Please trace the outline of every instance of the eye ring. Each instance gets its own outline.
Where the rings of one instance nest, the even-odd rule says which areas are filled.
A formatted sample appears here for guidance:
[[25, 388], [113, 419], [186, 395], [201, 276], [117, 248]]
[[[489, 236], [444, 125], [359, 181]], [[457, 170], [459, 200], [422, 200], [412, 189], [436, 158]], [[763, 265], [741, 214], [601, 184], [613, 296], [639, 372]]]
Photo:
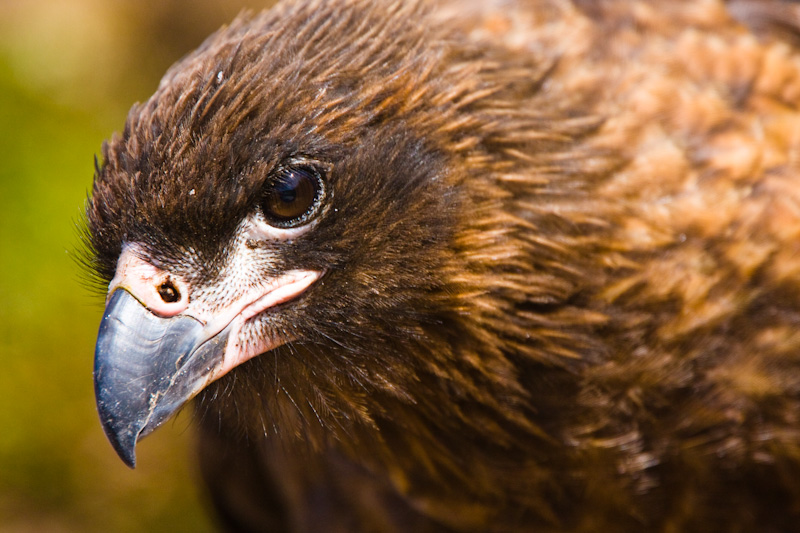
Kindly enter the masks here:
[[313, 165], [307, 164], [297, 164], [278, 168], [267, 180], [263, 186], [259, 206], [268, 224], [280, 228], [295, 228], [309, 223], [319, 212], [326, 194], [325, 185], [321, 171]]

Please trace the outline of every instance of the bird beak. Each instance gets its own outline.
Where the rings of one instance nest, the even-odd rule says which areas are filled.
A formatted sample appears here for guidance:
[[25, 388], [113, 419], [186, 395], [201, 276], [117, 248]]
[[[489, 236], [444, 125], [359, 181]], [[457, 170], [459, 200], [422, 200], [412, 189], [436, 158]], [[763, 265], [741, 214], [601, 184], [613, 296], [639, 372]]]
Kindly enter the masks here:
[[178, 315], [166, 318], [157, 316], [123, 288], [117, 288], [110, 296], [100, 325], [95, 354], [94, 380], [97, 405], [104, 431], [121, 459], [132, 469], [135, 465], [135, 447], [138, 440], [153, 431], [208, 384], [219, 375], [214, 371], [221, 365], [231, 328], [230, 324], [220, 332], [211, 335], [201, 322], [187, 315]]
[[274, 348], [290, 339], [289, 335], [251, 337], [248, 342], [240, 342], [240, 333], [250, 319], [269, 309], [298, 297], [321, 276], [319, 271], [292, 270], [247, 286], [238, 291], [228, 289], [235, 284], [220, 281], [219, 286], [227, 287], [225, 301], [211, 308], [184, 279], [158, 268], [142, 258], [136, 245], [126, 245], [119, 258], [115, 277], [111, 280], [108, 299], [99, 330], [95, 353], [94, 377], [97, 406], [105, 433], [120, 457], [130, 468], [135, 466], [135, 446], [139, 440], [153, 431], [210, 383], [249, 359]]

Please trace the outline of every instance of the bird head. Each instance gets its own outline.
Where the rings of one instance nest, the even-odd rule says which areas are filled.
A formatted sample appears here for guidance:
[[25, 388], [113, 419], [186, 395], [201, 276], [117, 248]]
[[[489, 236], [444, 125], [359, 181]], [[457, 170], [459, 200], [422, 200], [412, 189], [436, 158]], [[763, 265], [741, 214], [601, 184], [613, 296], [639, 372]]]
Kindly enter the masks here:
[[[529, 53], [526, 68], [498, 68], [485, 46], [479, 55], [461, 34], [419, 22], [427, 15], [420, 5], [349, 3], [337, 10], [335, 2], [323, 9], [314, 3], [279, 7], [261, 15], [243, 15], [169, 70], [152, 98], [131, 110], [123, 131], [104, 145], [86, 212], [91, 266], [108, 289], [95, 355], [95, 390], [103, 427], [119, 455], [133, 467], [135, 445], [198, 393], [204, 407], [242, 414], [257, 410], [257, 428], [237, 428], [243, 432], [311, 425], [352, 435], [353, 426], [374, 428], [382, 414], [396, 404], [439, 425], [484, 424], [500, 415], [526, 422], [508, 407], [526, 402], [501, 340], [514, 343], [521, 332], [503, 316], [514, 301], [547, 301], [570, 292], [569, 272], [544, 269], [564, 248], [539, 239], [516, 242], [520, 227], [530, 227], [534, 207], [508, 204], [526, 187], [540, 187], [543, 181], [520, 182], [517, 172], [527, 159], [510, 155], [522, 144], [535, 142], [544, 153], [572, 139], [587, 123], [547, 121], [557, 132], [532, 134], [537, 119], [523, 106], [502, 104], [531, 94], [550, 64]], [[560, 335], [539, 344], [564, 342], [581, 337]], [[476, 412], [463, 408], [470, 400], [482, 405]], [[503, 304], [486, 300], [502, 296]]]
[[[97, 170], [87, 216], [95, 267], [108, 286], [107, 306], [97, 342], [95, 376], [98, 405], [106, 433], [125, 462], [133, 466], [135, 442], [154, 429], [203, 388], [255, 356], [296, 359], [317, 356], [317, 360], [295, 361], [316, 390], [310, 397], [326, 397], [344, 381], [367, 387], [380, 376], [366, 369], [383, 358], [381, 367], [407, 365], [409, 361], [392, 360], [387, 345], [420, 337], [425, 327], [436, 327], [437, 294], [444, 297], [440, 268], [447, 259], [460, 176], [451, 170], [453, 154], [431, 137], [453, 105], [442, 87], [425, 85], [433, 63], [425, 57], [422, 35], [409, 27], [390, 29], [390, 21], [404, 18], [400, 11], [388, 19], [368, 9], [332, 20], [303, 7], [238, 19], [169, 71], [150, 101], [132, 108], [123, 132], [104, 146], [102, 164]], [[345, 47], [338, 40], [356, 23], [369, 31]], [[382, 44], [384, 34], [392, 34], [396, 46], [414, 58], [405, 61]], [[443, 100], [438, 109], [427, 107], [433, 97]]]

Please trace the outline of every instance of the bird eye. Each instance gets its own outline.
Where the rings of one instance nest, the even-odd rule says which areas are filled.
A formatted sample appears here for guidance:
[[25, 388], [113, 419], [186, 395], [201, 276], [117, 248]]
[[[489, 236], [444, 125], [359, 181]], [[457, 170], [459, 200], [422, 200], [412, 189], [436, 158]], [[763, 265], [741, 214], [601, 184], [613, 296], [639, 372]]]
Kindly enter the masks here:
[[290, 228], [300, 226], [310, 221], [319, 209], [324, 191], [324, 186], [320, 174], [313, 166], [295, 166], [280, 169], [265, 185], [260, 206], [269, 224], [282, 228]]

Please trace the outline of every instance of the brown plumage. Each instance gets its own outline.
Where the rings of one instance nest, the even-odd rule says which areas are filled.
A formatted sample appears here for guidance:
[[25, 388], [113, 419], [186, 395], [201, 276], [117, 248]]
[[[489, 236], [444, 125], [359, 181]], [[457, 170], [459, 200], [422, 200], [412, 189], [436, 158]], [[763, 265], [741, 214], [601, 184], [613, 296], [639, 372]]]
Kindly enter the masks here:
[[[284, 3], [264, 14], [242, 16], [169, 70], [152, 99], [132, 109], [123, 133], [105, 145], [87, 214], [93, 266], [107, 284], [127, 260], [154, 270], [161, 297], [154, 305], [133, 286], [116, 283], [160, 316], [172, 316], [173, 288], [200, 324], [263, 282], [291, 272], [317, 272], [307, 288], [249, 318], [233, 337], [237, 349], [261, 353], [224, 375], [206, 370], [197, 405], [203, 474], [225, 528], [238, 531], [795, 531], [800, 525], [800, 61], [796, 48], [798, 7], [782, 2], [533, 0], [417, 3], [333, 0]], [[105, 382], [107, 349], [99, 344], [96, 377], [102, 418], [116, 448], [132, 464], [135, 441], [158, 425], [150, 420], [159, 393], [148, 399], [143, 423], [123, 439]], [[301, 218], [269, 219], [270, 202], [295, 199], [272, 188], [288, 175], [306, 177], [316, 194]]]

